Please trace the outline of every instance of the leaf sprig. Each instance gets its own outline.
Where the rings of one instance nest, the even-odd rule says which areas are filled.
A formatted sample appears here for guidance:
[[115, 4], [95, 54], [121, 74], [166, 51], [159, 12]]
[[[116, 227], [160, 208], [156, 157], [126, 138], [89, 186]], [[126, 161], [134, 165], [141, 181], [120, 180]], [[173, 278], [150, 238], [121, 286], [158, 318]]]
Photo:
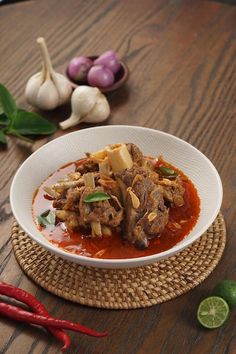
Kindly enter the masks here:
[[10, 93], [5, 86], [0, 83], [0, 143], [6, 145], [7, 145], [6, 133], [12, 135], [24, 140], [30, 140], [25, 136], [40, 135], [48, 135], [54, 133], [56, 130], [56, 126], [38, 114], [33, 112], [29, 112], [18, 108], [14, 99]]
[[163, 177], [169, 179], [176, 179], [176, 178], [178, 175], [178, 173], [174, 170], [168, 167], [164, 166], [160, 166], [157, 168], [157, 172]]
[[46, 210], [46, 211], [39, 215], [37, 218], [39, 225], [40, 225], [46, 228], [51, 228], [55, 226], [56, 218], [55, 211], [51, 210]]
[[101, 201], [103, 201], [107, 200], [111, 198], [107, 193], [103, 192], [94, 192], [89, 194], [84, 198], [84, 202], [89, 203]]

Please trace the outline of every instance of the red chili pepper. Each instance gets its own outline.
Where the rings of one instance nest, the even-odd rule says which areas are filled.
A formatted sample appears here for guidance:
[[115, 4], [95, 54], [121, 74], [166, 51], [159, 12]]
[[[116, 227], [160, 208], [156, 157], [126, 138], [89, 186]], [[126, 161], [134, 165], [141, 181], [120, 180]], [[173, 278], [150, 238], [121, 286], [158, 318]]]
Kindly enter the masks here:
[[[24, 303], [30, 307], [36, 313], [40, 315], [42, 315], [46, 317], [50, 317], [50, 316], [43, 304], [36, 299], [33, 295], [21, 289], [9, 284], [0, 281], [0, 294], [13, 298]], [[48, 330], [58, 339], [63, 342], [64, 345], [61, 350], [64, 351], [69, 348], [71, 341], [70, 336], [62, 330], [60, 329], [56, 329], [52, 327], [47, 327]]]
[[19, 321], [40, 325], [45, 327], [51, 326], [55, 328], [66, 329], [85, 334], [90, 336], [97, 337], [102, 337], [107, 336], [108, 332], [98, 332], [92, 329], [82, 325], [78, 323], [75, 323], [70, 321], [57, 319], [58, 318], [47, 317], [26, 311], [16, 306], [11, 305], [0, 301], [0, 314], [12, 319]]

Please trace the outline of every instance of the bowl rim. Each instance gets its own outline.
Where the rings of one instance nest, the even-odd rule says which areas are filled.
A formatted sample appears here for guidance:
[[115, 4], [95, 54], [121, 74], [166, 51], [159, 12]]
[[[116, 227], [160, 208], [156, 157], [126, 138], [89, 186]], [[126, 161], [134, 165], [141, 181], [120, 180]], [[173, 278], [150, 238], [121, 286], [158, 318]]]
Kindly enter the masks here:
[[[218, 172], [213, 164], [202, 152], [192, 145], [184, 140], [171, 134], [158, 130], [139, 126], [123, 125], [110, 125], [106, 126], [93, 127], [75, 131], [54, 139], [41, 147], [33, 153], [20, 165], [15, 174], [10, 187], [10, 203], [13, 215], [18, 223], [22, 228], [30, 237], [44, 248], [57, 255], [77, 263], [86, 264], [93, 267], [108, 268], [121, 268], [138, 267], [144, 264], [150, 264], [171, 256], [174, 254], [183, 250], [197, 240], [209, 227], [213, 222], [217, 216], [221, 206], [223, 197], [223, 191], [222, 182], [218, 173]], [[215, 210], [208, 222], [189, 240], [185, 237], [182, 243], [178, 243], [174, 246], [166, 251], [142, 257], [118, 259], [108, 259], [92, 258], [67, 252], [60, 248], [55, 246], [45, 238], [45, 243], [39, 239], [29, 231], [27, 225], [19, 219], [13, 201], [13, 193], [18, 176], [21, 170], [29, 161], [33, 159], [44, 150], [54, 143], [72, 136], [88, 130], [106, 130], [115, 129], [117, 128], [142, 130], [148, 133], [157, 133], [167, 137], [169, 137], [187, 145], [198, 153], [211, 167], [214, 172], [218, 186], [218, 199], [215, 205]], [[136, 266], [135, 263], [139, 263]]]

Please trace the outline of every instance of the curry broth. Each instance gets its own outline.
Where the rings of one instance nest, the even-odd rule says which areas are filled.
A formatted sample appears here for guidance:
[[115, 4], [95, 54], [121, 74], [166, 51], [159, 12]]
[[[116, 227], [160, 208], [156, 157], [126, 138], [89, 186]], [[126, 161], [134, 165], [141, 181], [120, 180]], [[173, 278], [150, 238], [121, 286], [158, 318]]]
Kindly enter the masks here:
[[59, 179], [63, 177], [67, 174], [75, 171], [76, 166], [85, 159], [65, 165], [45, 180], [36, 192], [33, 201], [32, 211], [34, 220], [41, 233], [52, 243], [68, 252], [76, 253], [83, 256], [107, 259], [120, 259], [142, 257], [162, 252], [171, 248], [182, 240], [192, 229], [196, 223], [200, 212], [200, 200], [198, 196], [197, 191], [192, 182], [185, 176], [183, 172], [173, 166], [162, 160], [156, 163], [156, 167], [163, 165], [173, 169], [181, 175], [185, 189], [184, 198], [185, 204], [180, 207], [174, 207], [169, 209], [169, 220], [165, 228], [158, 237], [151, 239], [148, 248], [144, 250], [137, 249], [135, 246], [122, 239], [122, 235], [116, 232], [109, 236], [104, 236], [100, 239], [91, 238], [89, 230], [80, 230], [80, 232], [72, 232], [67, 230], [63, 222], [58, 223], [52, 230], [48, 230], [38, 225], [37, 220], [37, 216], [49, 209], [53, 210], [52, 203], [52, 198], [47, 195], [43, 189], [47, 185], [52, 185]]

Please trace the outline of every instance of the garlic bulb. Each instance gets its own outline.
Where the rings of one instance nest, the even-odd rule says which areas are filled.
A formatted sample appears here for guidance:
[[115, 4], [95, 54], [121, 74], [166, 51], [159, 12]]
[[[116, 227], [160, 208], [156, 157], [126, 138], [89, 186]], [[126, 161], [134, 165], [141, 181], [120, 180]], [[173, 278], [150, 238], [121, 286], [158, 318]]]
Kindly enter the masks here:
[[60, 123], [61, 129], [66, 129], [73, 126], [77, 125], [81, 122], [94, 123], [98, 123], [108, 118], [110, 114], [110, 109], [109, 104], [105, 96], [101, 92], [98, 88], [94, 87], [84, 86], [80, 86], [75, 89], [72, 95], [71, 100], [72, 113], [70, 117], [66, 120]]
[[83, 121], [83, 122], [92, 123], [97, 123], [107, 119], [110, 114], [110, 109], [109, 104], [105, 96], [104, 95], [100, 95], [102, 96], [98, 97], [95, 105], [92, 110], [87, 113], [88, 114], [84, 116]]
[[28, 81], [26, 85], [25, 94], [27, 100], [31, 105], [44, 110], [51, 110], [67, 102], [70, 98], [72, 91], [72, 87], [69, 81], [62, 74], [55, 72], [52, 66], [50, 58], [44, 38], [41, 37], [37, 39], [37, 43], [40, 45], [41, 53], [43, 61], [43, 66], [42, 71], [37, 73], [31, 77]]

